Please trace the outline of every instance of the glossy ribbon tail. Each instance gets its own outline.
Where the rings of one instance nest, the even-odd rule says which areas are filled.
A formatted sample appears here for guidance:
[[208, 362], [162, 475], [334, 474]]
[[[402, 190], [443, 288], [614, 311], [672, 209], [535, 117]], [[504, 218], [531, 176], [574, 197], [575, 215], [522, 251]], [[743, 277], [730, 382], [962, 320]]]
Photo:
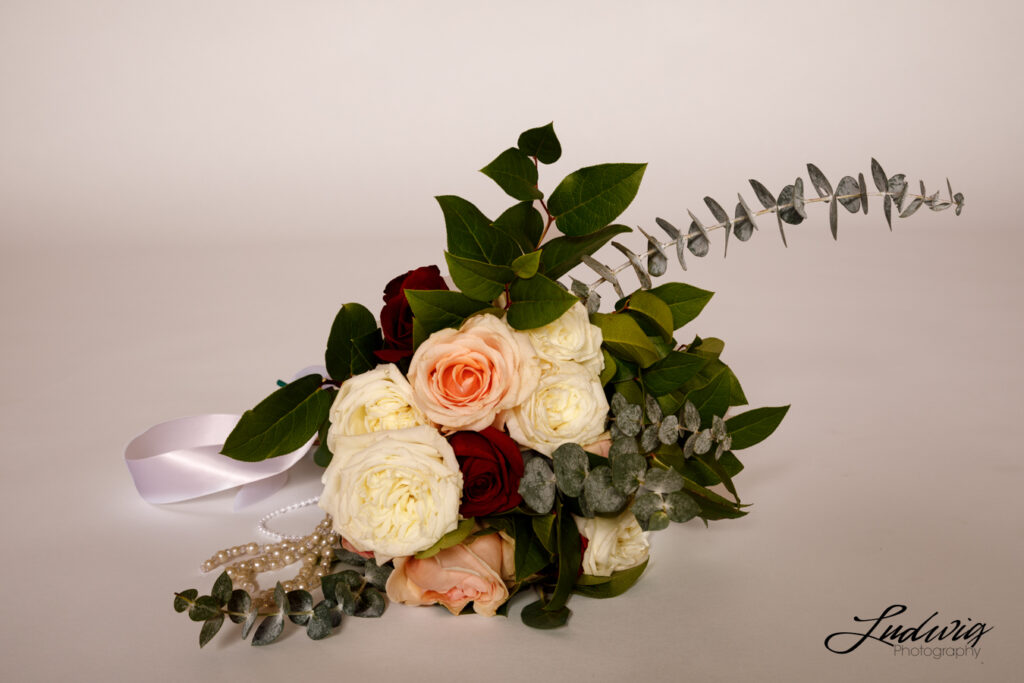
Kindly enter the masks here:
[[287, 482], [287, 471], [307, 453], [314, 442], [315, 437], [297, 450], [287, 454], [258, 462], [242, 462], [220, 454], [223, 443], [241, 416], [233, 414], [208, 414], [173, 420], [155, 425], [132, 440], [126, 447], [125, 460], [136, 487], [143, 499], [154, 504], [179, 502], [242, 486], [235, 499], [235, 509], [257, 502], [272, 494]]

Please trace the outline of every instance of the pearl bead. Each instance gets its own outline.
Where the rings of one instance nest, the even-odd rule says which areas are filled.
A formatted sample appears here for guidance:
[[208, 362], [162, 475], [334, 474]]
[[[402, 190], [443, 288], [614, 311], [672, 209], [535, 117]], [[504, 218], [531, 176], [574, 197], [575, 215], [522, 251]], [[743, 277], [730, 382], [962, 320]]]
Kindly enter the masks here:
[[257, 573], [265, 571], [265, 564], [262, 560], [258, 559], [254, 559], [251, 563], [252, 570]]
[[295, 556], [290, 553], [287, 553], [282, 556], [281, 560], [284, 565], [288, 565], [294, 563], [296, 559]]
[[259, 545], [255, 542], [247, 544], [246, 549], [246, 554], [256, 554], [259, 549]]
[[214, 556], [218, 563], [222, 563], [228, 560], [229, 556], [227, 552], [222, 550], [217, 552], [215, 556]]
[[281, 563], [275, 560], [271, 560], [268, 564], [268, 570], [272, 571], [277, 570], [281, 568]]
[[293, 590], [306, 590], [308, 587], [304, 579], [298, 579], [292, 583], [294, 587]]

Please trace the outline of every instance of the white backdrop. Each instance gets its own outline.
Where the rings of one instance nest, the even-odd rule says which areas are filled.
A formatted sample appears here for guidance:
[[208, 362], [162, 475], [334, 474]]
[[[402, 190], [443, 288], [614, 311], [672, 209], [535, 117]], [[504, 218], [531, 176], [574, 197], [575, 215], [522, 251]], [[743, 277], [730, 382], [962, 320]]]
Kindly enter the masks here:
[[[1013, 2], [711, 3], [520, 2], [513, 5], [441, 2], [6, 2], [0, 3], [0, 423], [5, 445], [0, 472], [6, 600], [0, 635], [5, 680], [181, 680], [230, 674], [260, 680], [292, 675], [517, 680], [551, 671], [568, 679], [1009, 680], [1023, 663], [1021, 476], [1022, 275], [1016, 202], [1021, 146], [1020, 11]], [[268, 393], [276, 379], [317, 361], [338, 304], [355, 300], [377, 310], [383, 285], [399, 271], [442, 260], [443, 221], [432, 196], [458, 193], [492, 214], [508, 203], [480, 169], [525, 130], [552, 120], [564, 146], [562, 161], [541, 171], [542, 189], [580, 166], [612, 161], [649, 162], [644, 184], [623, 221], [648, 228], [659, 215], [681, 224], [709, 193], [728, 207], [753, 176], [777, 190], [814, 162], [832, 179], [868, 171], [870, 158], [939, 190], [948, 175], [969, 204], [961, 217], [922, 211], [888, 231], [877, 202], [867, 216], [840, 215], [840, 240], [833, 244], [820, 204], [784, 247], [770, 228], [722, 259], [717, 239], [708, 258], [669, 275], [718, 293], [688, 332], [718, 336], [753, 405], [794, 404], [778, 433], [749, 453], [737, 483], [753, 513], [742, 520], [676, 527], [655, 535], [651, 567], [636, 588], [615, 601], [574, 600], [569, 629], [539, 634], [511, 619], [450, 618], [440, 610], [391, 608], [381, 621], [350, 621], [330, 640], [314, 644], [297, 631], [270, 648], [253, 649], [226, 631], [202, 652], [195, 647], [198, 628], [171, 610], [171, 591], [211, 584], [195, 568], [213, 549], [252, 539], [255, 520], [268, 510], [317, 493], [317, 468], [305, 462], [272, 500], [235, 514], [228, 494], [156, 508], [138, 498], [121, 460], [124, 443], [151, 424], [182, 415], [243, 410]], [[977, 659], [899, 658], [877, 642], [844, 656], [826, 651], [823, 638], [895, 603], [909, 605], [908, 620], [969, 618], [992, 625]]]

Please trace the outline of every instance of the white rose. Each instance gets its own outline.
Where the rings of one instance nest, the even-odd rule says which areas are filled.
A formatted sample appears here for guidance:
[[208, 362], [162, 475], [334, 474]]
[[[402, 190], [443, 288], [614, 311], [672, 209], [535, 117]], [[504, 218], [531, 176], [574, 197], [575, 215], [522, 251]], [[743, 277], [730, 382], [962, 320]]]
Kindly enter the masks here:
[[334, 453], [334, 443], [337, 438], [382, 431], [401, 429], [430, 424], [428, 419], [414, 404], [411, 386], [395, 364], [386, 364], [346, 380], [341, 386], [330, 410], [329, 417], [331, 424], [328, 434], [328, 447]]
[[462, 477], [453, 450], [446, 440], [431, 426], [420, 426], [405, 429], [336, 438], [333, 459], [321, 478], [324, 488], [318, 505], [333, 517], [333, 528], [357, 550], [374, 552], [379, 564], [397, 556], [407, 556], [428, 548], [457, 525], [462, 485]]
[[627, 510], [616, 518], [601, 517], [585, 518], [575, 517], [578, 530], [587, 540], [588, 544], [583, 556], [582, 565], [585, 574], [595, 576], [609, 576], [614, 572], [637, 567], [649, 558], [649, 533], [642, 530], [631, 511]]
[[601, 350], [602, 336], [600, 328], [591, 324], [584, 306], [580, 303], [576, 303], [558, 319], [542, 327], [527, 331], [539, 358], [550, 363], [576, 362], [586, 367], [595, 374], [600, 374], [604, 367], [604, 358]]
[[550, 366], [542, 375], [536, 389], [522, 404], [502, 415], [510, 435], [515, 441], [549, 456], [559, 446], [565, 443], [590, 444], [600, 439], [604, 432], [609, 408], [602, 385], [596, 376], [584, 367], [573, 363]]

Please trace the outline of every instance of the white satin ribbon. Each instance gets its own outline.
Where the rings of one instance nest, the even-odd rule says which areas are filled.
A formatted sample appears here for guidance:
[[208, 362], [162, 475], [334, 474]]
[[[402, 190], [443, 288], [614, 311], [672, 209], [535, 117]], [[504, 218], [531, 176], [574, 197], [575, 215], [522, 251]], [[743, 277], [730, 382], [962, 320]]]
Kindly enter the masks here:
[[239, 419], [240, 415], [222, 414], [209, 414], [177, 419], [155, 425], [132, 440], [126, 447], [125, 460], [136, 487], [142, 497], [148, 502], [155, 504], [178, 502], [242, 486], [233, 505], [237, 509], [263, 499], [275, 492], [287, 481], [287, 470], [299, 461], [313, 444], [315, 437], [297, 450], [281, 456], [257, 462], [243, 462], [219, 454], [224, 442]]

